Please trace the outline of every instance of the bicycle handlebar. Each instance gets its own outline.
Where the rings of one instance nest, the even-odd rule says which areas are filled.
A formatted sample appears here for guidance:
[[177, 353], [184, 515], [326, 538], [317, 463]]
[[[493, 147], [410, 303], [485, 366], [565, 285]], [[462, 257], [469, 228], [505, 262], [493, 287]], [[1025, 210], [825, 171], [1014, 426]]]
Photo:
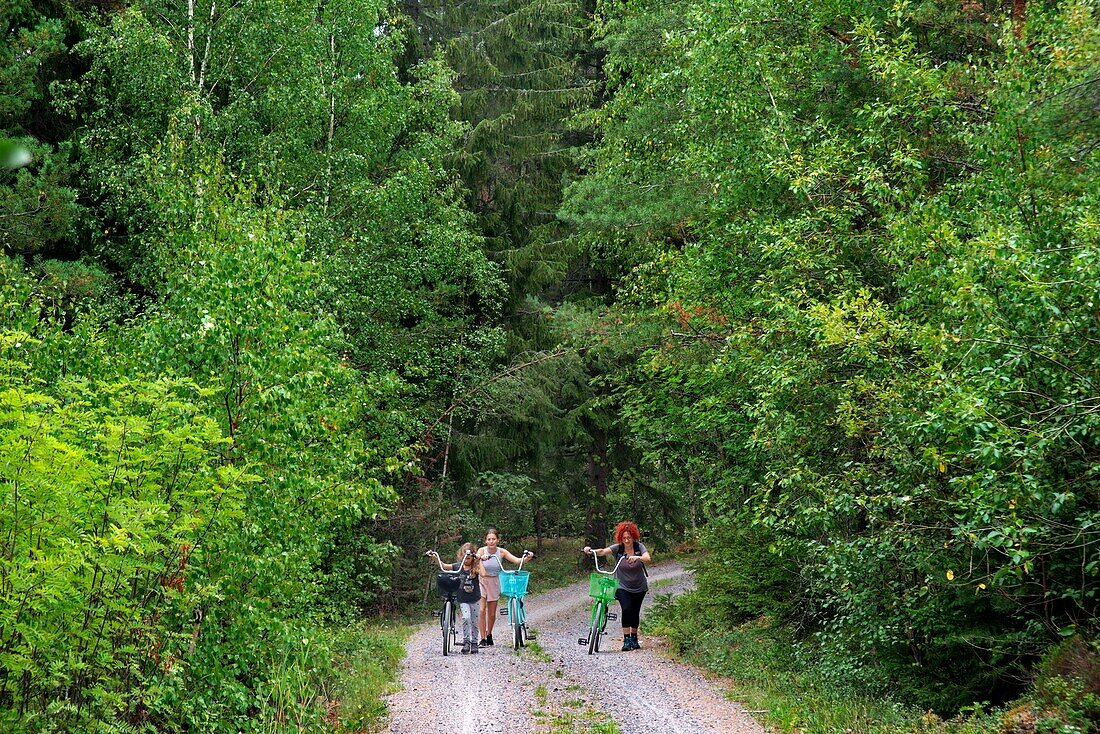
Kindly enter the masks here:
[[522, 567], [525, 560], [530, 557], [533, 557], [534, 554], [530, 551], [525, 549], [520, 557], [520, 561], [518, 565], [517, 570], [522, 570]]
[[453, 570], [448, 570], [443, 568], [443, 564], [439, 555], [435, 550], [428, 550], [423, 554], [428, 557], [434, 557], [438, 563], [441, 573], [458, 574], [461, 570], [462, 563], [464, 563], [466, 557], [474, 554], [470, 551], [466, 551], [461, 562], [457, 564], [459, 567]]
[[[529, 558], [534, 557], [534, 553], [525, 549], [521, 554], [519, 564], [516, 570], [522, 570], [522, 566], [525, 560]], [[478, 555], [478, 557], [483, 563], [493, 556], [482, 557]], [[503, 568], [503, 562], [500, 563], [502, 570], [507, 570]]]
[[588, 553], [593, 557], [595, 565], [596, 572], [606, 575], [614, 575], [620, 565], [626, 558], [637, 559], [641, 560], [641, 556], [637, 555], [628, 556], [626, 555], [620, 556], [612, 571], [605, 571], [599, 568], [599, 556], [595, 553], [595, 549], [589, 549]]

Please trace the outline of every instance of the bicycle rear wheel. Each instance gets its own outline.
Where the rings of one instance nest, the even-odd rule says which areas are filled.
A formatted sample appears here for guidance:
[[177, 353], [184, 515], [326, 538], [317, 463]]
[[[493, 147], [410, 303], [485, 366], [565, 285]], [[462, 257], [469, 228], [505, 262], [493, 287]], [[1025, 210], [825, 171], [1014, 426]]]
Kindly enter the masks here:
[[441, 616], [442, 640], [442, 649], [444, 657], [450, 654], [451, 649], [454, 621], [453, 617], [454, 613], [453, 602], [449, 599], [444, 602], [444, 607]]
[[597, 600], [593, 608], [588, 635], [588, 654], [592, 654], [599, 651], [599, 639], [602, 632], [600, 620], [603, 616], [603, 607], [604, 603], [600, 600]]

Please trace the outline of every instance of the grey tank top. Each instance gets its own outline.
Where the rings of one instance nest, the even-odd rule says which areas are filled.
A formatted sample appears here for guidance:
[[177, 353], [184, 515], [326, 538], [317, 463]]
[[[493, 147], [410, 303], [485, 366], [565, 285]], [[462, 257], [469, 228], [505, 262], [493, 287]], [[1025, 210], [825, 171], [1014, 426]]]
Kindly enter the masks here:
[[497, 577], [502, 569], [502, 562], [501, 564], [502, 554], [501, 549], [498, 547], [497, 551], [486, 560], [482, 562], [482, 571], [484, 575], [492, 577]]

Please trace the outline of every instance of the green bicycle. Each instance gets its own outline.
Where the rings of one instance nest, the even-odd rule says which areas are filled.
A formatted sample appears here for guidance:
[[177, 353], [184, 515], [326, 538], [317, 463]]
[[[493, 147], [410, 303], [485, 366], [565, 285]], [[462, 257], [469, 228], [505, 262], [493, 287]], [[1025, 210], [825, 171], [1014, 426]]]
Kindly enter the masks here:
[[614, 568], [610, 571], [600, 570], [598, 556], [592, 553], [596, 571], [589, 575], [589, 595], [593, 600], [588, 629], [587, 637], [579, 638], [578, 644], [587, 646], [589, 655], [599, 652], [600, 640], [605, 632], [607, 621], [617, 619], [617, 615], [609, 611], [611, 603], [615, 601], [615, 595], [618, 588], [618, 580], [615, 574], [619, 565], [627, 556], [620, 557]]

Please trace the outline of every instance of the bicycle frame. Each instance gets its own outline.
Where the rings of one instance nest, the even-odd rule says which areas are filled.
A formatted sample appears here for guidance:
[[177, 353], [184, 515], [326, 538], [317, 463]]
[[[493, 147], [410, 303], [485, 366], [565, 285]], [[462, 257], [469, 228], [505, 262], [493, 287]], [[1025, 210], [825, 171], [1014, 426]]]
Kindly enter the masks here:
[[[618, 618], [616, 613], [609, 612], [610, 600], [606, 599], [606, 591], [601, 588], [593, 595], [593, 588], [606, 586], [607, 582], [596, 581], [599, 577], [590, 574], [590, 594], [593, 598], [593, 604], [591, 609], [587, 637], [579, 638], [578, 644], [587, 646], [589, 655], [599, 652], [600, 640], [605, 633], [607, 622]], [[611, 571], [600, 570], [598, 557], [594, 551], [592, 554], [597, 574], [613, 579], [619, 566], [627, 556], [621, 556]], [[617, 580], [613, 586], [617, 587]]]

